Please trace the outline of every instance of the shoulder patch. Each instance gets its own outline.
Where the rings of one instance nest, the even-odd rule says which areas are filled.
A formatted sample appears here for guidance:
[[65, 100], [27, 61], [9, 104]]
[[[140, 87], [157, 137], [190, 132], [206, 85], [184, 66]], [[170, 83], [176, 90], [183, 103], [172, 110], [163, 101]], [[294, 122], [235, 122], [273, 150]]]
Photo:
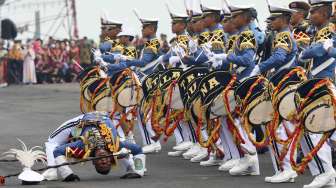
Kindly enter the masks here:
[[158, 53], [160, 47], [160, 43], [158, 39], [156, 37], [155, 39], [151, 39], [151, 40], [146, 42], [145, 45], [144, 51], [150, 51], [156, 54]]
[[212, 32], [211, 40], [212, 39], [211, 41], [210, 41], [212, 45], [212, 49], [215, 50], [223, 50], [224, 48], [224, 31], [220, 29], [217, 29]]
[[239, 36], [237, 42], [237, 48], [238, 46], [239, 50], [243, 50], [246, 49], [251, 48], [255, 50], [257, 49], [257, 44], [253, 31], [249, 30], [242, 32]]
[[286, 50], [287, 52], [291, 52], [291, 51], [293, 47], [291, 36], [290, 32], [279, 32], [281, 33], [277, 33], [274, 41], [273, 42], [273, 50], [277, 48], [281, 48]]
[[211, 36], [210, 32], [203, 32], [199, 35], [198, 40], [199, 45], [205, 44], [206, 43], [210, 40]]
[[326, 27], [322, 29], [317, 32], [314, 38], [314, 42], [323, 42], [328, 39], [331, 39], [332, 37], [332, 32], [329, 26], [327, 27]]
[[235, 47], [236, 40], [238, 39], [238, 35], [234, 35], [230, 36], [227, 42], [226, 47], [226, 52], [229, 53], [233, 52], [233, 51]]
[[133, 46], [129, 46], [124, 49], [123, 54], [124, 55], [132, 59], [138, 58], [137, 57], [137, 51], [135, 47]]

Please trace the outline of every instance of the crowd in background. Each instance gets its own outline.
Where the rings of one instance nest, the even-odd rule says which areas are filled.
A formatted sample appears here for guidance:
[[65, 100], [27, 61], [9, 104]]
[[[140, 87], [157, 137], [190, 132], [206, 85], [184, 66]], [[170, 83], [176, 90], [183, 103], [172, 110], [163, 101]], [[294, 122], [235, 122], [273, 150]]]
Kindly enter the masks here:
[[[44, 41], [40, 39], [36, 39], [24, 41], [17, 40], [17, 41], [8, 42], [0, 41], [0, 87], [2, 87], [13, 84], [38, 84], [53, 83], [78, 82], [78, 76], [81, 70], [87, 68], [92, 63], [91, 58], [91, 48], [97, 48], [97, 44], [93, 41], [85, 37], [79, 40], [70, 40], [66, 39], [62, 40], [56, 40], [51, 37], [48, 40]], [[135, 37], [134, 44], [140, 52], [144, 45], [144, 40], [138, 37]], [[167, 43], [166, 35], [162, 34], [161, 37], [161, 42], [162, 50], [169, 50], [168, 41]]]

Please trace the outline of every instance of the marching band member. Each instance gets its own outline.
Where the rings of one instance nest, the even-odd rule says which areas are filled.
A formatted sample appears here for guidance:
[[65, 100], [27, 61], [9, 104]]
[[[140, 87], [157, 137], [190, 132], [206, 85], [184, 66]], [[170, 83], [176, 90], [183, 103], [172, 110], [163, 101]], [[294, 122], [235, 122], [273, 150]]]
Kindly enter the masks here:
[[[137, 73], [140, 79], [147, 75], [151, 73], [157, 65], [157, 62], [160, 55], [159, 49], [160, 45], [158, 38], [156, 36], [158, 21], [154, 19], [147, 19], [139, 18], [142, 24], [142, 32], [143, 36], [147, 41], [139, 59], [124, 59], [117, 64], [110, 64], [107, 66], [109, 75], [112, 75], [117, 72], [126, 68], [131, 67], [138, 67]], [[142, 121], [141, 121], [144, 117], [139, 113], [138, 121], [137, 121], [142, 134], [144, 147], [143, 148], [143, 153], [149, 153], [156, 152], [161, 150], [161, 145], [159, 141], [155, 141], [152, 139], [155, 135], [149, 120], [146, 125], [142, 125]]]
[[[188, 45], [189, 37], [186, 32], [186, 30], [188, 15], [179, 14], [173, 13], [168, 8], [172, 21], [172, 33], [176, 34], [174, 42], [169, 52], [163, 56], [162, 61], [164, 62], [168, 62], [171, 67], [183, 67], [182, 65], [184, 56], [188, 54]], [[168, 152], [168, 156], [180, 156], [187, 150], [193, 147], [196, 143], [196, 133], [190, 122], [181, 121], [177, 127], [174, 131], [174, 135], [176, 140], [176, 145], [172, 148], [176, 151]]]
[[[223, 171], [228, 171], [236, 165], [237, 165], [241, 156], [240, 155], [238, 147], [234, 141], [234, 139], [230, 131], [227, 123], [226, 120], [227, 116], [222, 119], [221, 133], [220, 131], [221, 141], [223, 146], [224, 152], [224, 157], [223, 162], [219, 168], [218, 169], [218, 170]], [[238, 38], [238, 31], [235, 26], [233, 22], [232, 15], [228, 7], [226, 6], [224, 7], [223, 8], [224, 14], [222, 22], [224, 31], [227, 35], [227, 37], [225, 53], [229, 54], [234, 52], [235, 43]], [[234, 66], [230, 63], [228, 64], [227, 65], [228, 69], [224, 67], [221, 67], [221, 69], [232, 71], [232, 66]]]
[[[294, 11], [289, 9], [284, 8], [271, 5], [269, 5], [269, 9], [271, 16], [268, 18], [271, 22], [271, 28], [276, 34], [274, 38], [271, 56], [266, 60], [256, 65], [251, 74], [251, 76], [261, 73], [265, 73], [274, 69], [274, 74], [283, 69], [292, 67], [296, 66], [296, 62], [297, 46], [293, 36], [290, 31], [289, 26], [291, 16]], [[277, 159], [273, 155], [279, 155], [279, 153], [273, 152], [271, 154], [272, 157], [273, 167], [276, 173], [274, 176], [264, 178], [266, 182], [275, 183], [290, 182], [294, 182], [294, 180], [297, 176], [297, 174], [292, 168], [290, 162], [290, 157], [288, 151], [281, 168], [275, 160]], [[287, 137], [286, 131], [284, 125], [283, 125], [277, 130], [277, 134], [279, 134], [281, 139], [286, 139]], [[273, 142], [272, 145], [274, 147], [274, 151], [281, 151], [283, 147], [281, 144]], [[286, 122], [286, 128], [293, 131], [295, 127], [290, 122]]]
[[[316, 33], [310, 46], [301, 53], [299, 57], [304, 63], [311, 59], [310, 76], [314, 78], [328, 78], [335, 81], [335, 60], [333, 54], [333, 44], [335, 41], [335, 35], [329, 26], [329, 21], [332, 14], [332, 6], [333, 0], [309, 0], [310, 8], [310, 20], [316, 29]], [[314, 158], [314, 160], [309, 163], [309, 168], [313, 176], [315, 176], [314, 180], [309, 185], [305, 185], [304, 188], [331, 186], [335, 185], [335, 181], [336, 173], [332, 165], [331, 150], [330, 146], [326, 143], [325, 143]], [[304, 153], [309, 152], [315, 145], [322, 136], [318, 134], [306, 133], [304, 137], [305, 142], [301, 142], [301, 146]]]
[[[104, 156], [123, 150], [124, 151], [130, 150], [133, 156], [122, 159], [119, 160], [125, 168], [126, 174], [120, 178], [141, 178], [144, 174], [145, 166], [145, 157], [140, 146], [125, 141], [121, 141], [114, 124], [112, 122], [107, 113], [103, 112], [90, 112], [76, 117], [69, 120], [64, 123], [51, 134], [48, 140], [45, 144], [46, 148], [47, 160], [49, 166], [64, 164], [68, 158], [82, 159], [91, 156], [97, 157]], [[58, 180], [57, 170], [65, 182], [75, 181], [79, 181], [80, 179], [71, 169], [69, 166], [62, 166], [57, 169], [50, 169], [44, 172], [43, 175], [47, 180]], [[112, 157], [108, 158], [104, 158], [92, 161], [97, 173], [105, 175], [109, 173], [113, 164], [116, 164], [116, 158]]]

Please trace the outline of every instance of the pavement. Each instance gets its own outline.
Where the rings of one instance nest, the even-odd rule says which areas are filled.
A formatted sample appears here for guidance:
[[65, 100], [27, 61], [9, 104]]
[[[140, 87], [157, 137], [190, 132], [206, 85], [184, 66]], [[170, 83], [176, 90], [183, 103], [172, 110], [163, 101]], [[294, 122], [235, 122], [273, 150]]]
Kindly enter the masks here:
[[[118, 178], [122, 174], [120, 169], [115, 169], [107, 176], [97, 174], [90, 162], [80, 165], [73, 166], [75, 173], [80, 176], [81, 180], [80, 182], [65, 183], [60, 181], [44, 182], [37, 186], [30, 186], [30, 187], [53, 188], [62, 188], [66, 187], [73, 188], [107, 187], [120, 188], [203, 188], [209, 187], [214, 188], [288, 188], [297, 188], [309, 183], [313, 178], [307, 169], [305, 174], [300, 176], [296, 179], [296, 183], [276, 184], [268, 184], [264, 182], [264, 177], [273, 174], [273, 170], [270, 157], [268, 153], [259, 156], [261, 172], [261, 176], [232, 177], [227, 173], [218, 171], [216, 167], [202, 167], [197, 163], [192, 163], [181, 158], [176, 158], [168, 157], [167, 153], [172, 147], [175, 139], [171, 138], [167, 143], [162, 143], [163, 148], [161, 152], [156, 154], [147, 155], [147, 163], [148, 175], [140, 179], [124, 180]], [[71, 84], [29, 85], [11, 86], [4, 88], [0, 88], [0, 154], [12, 148], [20, 148], [17, 138], [22, 139], [29, 147], [36, 146], [43, 146], [50, 133], [65, 121], [80, 114], [79, 105], [79, 85], [75, 83]], [[0, 176], [20, 172], [21, 168], [18, 163], [0, 163]], [[15, 177], [6, 179], [6, 187], [22, 187], [19, 180]], [[136, 133], [136, 140], [141, 143], [139, 133]]]

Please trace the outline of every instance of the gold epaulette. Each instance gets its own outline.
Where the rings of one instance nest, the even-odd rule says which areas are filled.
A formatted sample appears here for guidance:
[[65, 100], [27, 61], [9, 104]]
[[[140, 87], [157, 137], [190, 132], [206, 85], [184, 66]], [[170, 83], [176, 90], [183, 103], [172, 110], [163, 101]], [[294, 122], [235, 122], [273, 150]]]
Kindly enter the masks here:
[[124, 49], [124, 45], [123, 45], [119, 43], [113, 46], [112, 44], [113, 47], [111, 48], [111, 52], [123, 53]]
[[329, 25], [325, 27], [317, 32], [314, 38], [314, 42], [318, 43], [319, 42], [323, 42], [327, 40], [327, 39], [331, 39], [332, 37], [332, 35], [333, 31], [332, 33], [331, 29]]
[[160, 44], [159, 40], [156, 38], [152, 39], [151, 40], [146, 42], [145, 45], [144, 50], [146, 51], [150, 51], [156, 54], [159, 52]]
[[236, 40], [238, 39], [238, 35], [231, 35], [228, 40], [226, 44], [226, 52], [228, 53], [232, 53], [234, 51]]
[[126, 46], [128, 47], [124, 48], [123, 55], [124, 55], [129, 58], [132, 59], [138, 58], [137, 57], [137, 51], [135, 47], [133, 46]]
[[205, 44], [205, 43], [209, 42], [209, 41], [211, 37], [211, 36], [210, 32], [206, 32], [208, 31], [204, 32], [203, 32], [199, 35], [198, 40], [199, 45]]
[[178, 35], [177, 37], [177, 41], [180, 46], [188, 48], [186, 47], [188, 47], [189, 37], [186, 35]]
[[290, 32], [286, 31], [287, 32], [283, 32], [277, 33], [275, 39], [273, 41], [273, 46], [272, 48], [273, 50], [277, 48], [281, 48], [287, 51], [287, 52], [291, 52], [293, 47], [293, 45]]
[[223, 50], [225, 48], [224, 43], [224, 31], [220, 29], [217, 29], [212, 32], [211, 40], [212, 39], [211, 41], [210, 41], [212, 45], [212, 50]]
[[256, 50], [257, 48], [257, 44], [253, 31], [249, 30], [242, 32], [239, 36], [237, 42], [237, 46], [241, 51], [245, 49], [251, 48]]

